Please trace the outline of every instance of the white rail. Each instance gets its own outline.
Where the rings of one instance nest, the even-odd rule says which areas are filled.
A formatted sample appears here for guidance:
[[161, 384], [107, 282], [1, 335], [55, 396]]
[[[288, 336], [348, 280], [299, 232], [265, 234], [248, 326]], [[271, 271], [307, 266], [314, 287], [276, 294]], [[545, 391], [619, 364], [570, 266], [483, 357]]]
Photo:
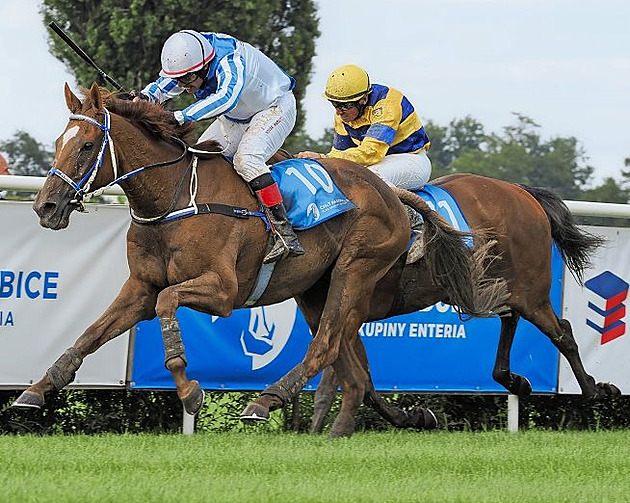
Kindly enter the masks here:
[[[12, 175], [0, 175], [0, 189], [21, 191], [26, 192], [36, 192], [41, 189], [47, 177], [22, 176]], [[104, 191], [104, 194], [115, 195], [124, 195], [124, 193], [119, 186], [114, 186]]]
[[573, 214], [577, 216], [605, 217], [622, 218], [630, 218], [630, 204], [608, 203], [581, 201], [564, 200], [565, 203]]
[[[572, 213], [578, 216], [606, 217], [621, 218], [630, 218], [630, 204], [607, 203], [580, 201], [566, 200], [565, 202]], [[46, 178], [42, 177], [20, 176], [0, 175], [0, 189], [30, 192], [36, 192], [41, 189]], [[104, 193], [114, 195], [123, 195], [122, 189], [117, 185], [106, 190]]]

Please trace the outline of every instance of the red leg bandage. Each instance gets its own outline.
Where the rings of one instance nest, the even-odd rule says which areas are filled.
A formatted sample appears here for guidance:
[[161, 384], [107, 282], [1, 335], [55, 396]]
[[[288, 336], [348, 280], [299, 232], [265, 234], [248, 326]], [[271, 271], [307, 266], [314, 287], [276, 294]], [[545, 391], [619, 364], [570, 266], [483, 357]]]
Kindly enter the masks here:
[[278, 187], [277, 182], [272, 184], [255, 192], [264, 206], [268, 207], [272, 207], [284, 201]]

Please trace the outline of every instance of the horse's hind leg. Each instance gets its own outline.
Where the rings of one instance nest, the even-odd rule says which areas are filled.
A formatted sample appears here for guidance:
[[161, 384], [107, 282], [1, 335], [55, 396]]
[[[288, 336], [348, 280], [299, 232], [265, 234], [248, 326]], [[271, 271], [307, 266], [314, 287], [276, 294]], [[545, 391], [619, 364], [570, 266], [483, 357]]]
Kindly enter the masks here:
[[75, 375], [86, 356], [94, 352], [107, 342], [128, 330], [141, 320], [153, 318], [156, 295], [145, 283], [129, 278], [125, 283], [117, 297], [99, 319], [90, 326], [76, 341], [48, 370], [42, 379], [32, 385], [20, 395], [13, 406], [23, 408], [40, 408], [44, 403], [44, 397], [47, 392], [61, 389], [74, 380]]
[[585, 398], [592, 400], [610, 396], [616, 396], [621, 394], [619, 389], [615, 386], [609, 383], [596, 383], [594, 378], [586, 372], [579, 354], [578, 347], [573, 335], [570, 323], [566, 320], [557, 318], [550, 304], [547, 302], [538, 308], [531, 316], [526, 317], [524, 312], [523, 317], [534, 324], [546, 335], [547, 335], [560, 352], [568, 361]]
[[512, 393], [518, 396], [526, 396], [531, 394], [532, 389], [531, 384], [527, 378], [511, 372], [510, 367], [510, 354], [516, 330], [520, 317], [516, 311], [513, 310], [501, 317], [501, 329], [498, 347], [493, 372], [493, 379]]
[[329, 366], [323, 370], [322, 378], [314, 394], [314, 399], [313, 414], [311, 422], [310, 433], [322, 433], [327, 421], [328, 415], [331, 409], [337, 390], [338, 380], [333, 366]]
[[342, 391], [342, 401], [340, 411], [335, 420], [328, 435], [332, 438], [347, 436], [351, 435], [355, 429], [355, 416], [363, 400], [366, 389], [367, 375], [361, 364], [351, 348], [348, 340], [345, 339], [341, 341], [339, 355], [333, 366], [340, 382]]
[[309, 347], [304, 360], [278, 381], [264, 390], [258, 398], [248, 405], [242, 415], [243, 419], [268, 418], [269, 412], [285, 405], [308, 381], [322, 370], [336, 361], [339, 355], [341, 340], [351, 340], [357, 334], [361, 325], [367, 318], [370, 307], [370, 301], [376, 283], [395, 261], [395, 257], [390, 257], [390, 261], [372, 258], [358, 258], [353, 254], [349, 254], [344, 258], [340, 257], [333, 271], [324, 310], [314, 338]]

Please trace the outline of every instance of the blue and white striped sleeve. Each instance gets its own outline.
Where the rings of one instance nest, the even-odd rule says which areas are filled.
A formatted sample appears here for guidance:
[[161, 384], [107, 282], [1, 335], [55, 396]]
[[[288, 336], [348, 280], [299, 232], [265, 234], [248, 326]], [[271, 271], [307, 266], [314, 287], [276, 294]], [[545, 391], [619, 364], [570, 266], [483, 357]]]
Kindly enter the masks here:
[[227, 112], [235, 107], [245, 84], [245, 63], [242, 56], [232, 54], [222, 59], [217, 70], [217, 88], [215, 92], [209, 96], [193, 104], [181, 111], [175, 111], [175, 118], [181, 123], [207, 119], [218, 116]]
[[181, 94], [185, 90], [182, 88], [177, 86], [177, 81], [173, 79], [163, 77], [159, 77], [156, 81], [149, 84], [142, 90], [142, 93], [149, 97], [150, 101], [158, 103], [162, 103]]

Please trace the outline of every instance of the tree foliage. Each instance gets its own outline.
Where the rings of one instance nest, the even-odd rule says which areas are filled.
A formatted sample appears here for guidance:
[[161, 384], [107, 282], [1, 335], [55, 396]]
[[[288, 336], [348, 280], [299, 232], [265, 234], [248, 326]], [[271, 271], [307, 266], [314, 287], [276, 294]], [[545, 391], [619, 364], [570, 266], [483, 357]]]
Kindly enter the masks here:
[[39, 142], [28, 133], [19, 129], [11, 139], [0, 142], [0, 149], [7, 154], [10, 168], [14, 175], [37, 176], [45, 176], [53, 162], [53, 153], [49, 151]]
[[486, 133], [482, 124], [470, 117], [452, 121], [446, 128], [427, 122], [426, 127], [432, 142], [430, 154], [433, 164], [433, 178], [452, 173], [470, 172], [510, 181], [549, 188], [566, 199], [584, 199], [589, 196], [594, 200], [614, 202], [627, 202], [630, 192], [612, 178], [607, 179], [601, 187], [589, 188], [594, 170], [587, 164], [584, 150], [575, 137], [556, 137], [546, 140], [541, 137], [538, 124], [525, 115], [516, 114], [516, 123], [504, 128], [502, 133]]
[[[298, 101], [298, 130], [303, 122], [304, 115], [300, 104], [309, 83], [316, 38], [320, 35], [314, 0], [217, 0], [209, 2], [194, 0], [104, 0], [97, 2], [90, 0], [44, 0], [42, 7], [45, 24], [55, 21], [91, 56], [107, 74], [129, 89], [140, 89], [157, 77], [160, 66], [160, 56], [162, 45], [169, 35], [182, 29], [190, 29], [228, 33], [259, 48], [297, 80], [296, 97]], [[63, 41], [51, 33], [49, 43], [52, 54], [62, 61], [82, 86], [89, 87], [93, 81], [100, 81], [97, 72], [80, 59]]]
[[291, 136], [286, 142], [285, 147], [290, 153], [294, 154], [306, 150], [323, 153], [329, 152], [331, 147], [334, 135], [334, 128], [330, 127], [325, 129], [321, 137], [317, 139], [313, 139], [308, 135], [302, 132], [299, 132]]

